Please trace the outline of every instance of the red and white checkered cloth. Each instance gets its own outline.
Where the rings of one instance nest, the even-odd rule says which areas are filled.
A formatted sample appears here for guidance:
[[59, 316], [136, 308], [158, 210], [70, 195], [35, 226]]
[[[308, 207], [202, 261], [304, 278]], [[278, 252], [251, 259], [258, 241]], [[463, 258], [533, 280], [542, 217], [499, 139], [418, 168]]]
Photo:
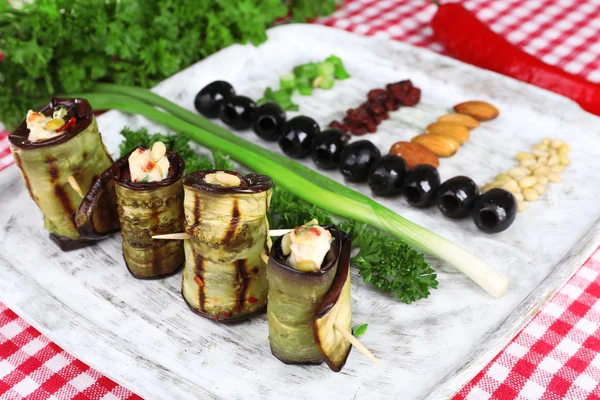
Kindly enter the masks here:
[[15, 400], [20, 399], [43, 400], [83, 399], [106, 400], [136, 400], [141, 398], [65, 352], [0, 302], [0, 400]]
[[600, 248], [594, 254], [560, 291], [512, 341], [509, 345], [468, 384], [457, 395], [454, 400], [498, 399], [600, 399], [600, 279]]
[[[559, 293], [499, 355], [456, 395], [456, 399], [600, 399], [600, 248]], [[547, 62], [596, 82], [600, 82], [600, 6], [600, 0], [468, 0], [462, 2], [493, 29], [517, 45]], [[0, 303], [0, 400], [28, 399], [121, 399], [138, 397], [62, 351]], [[332, 16], [315, 22], [363, 34], [386, 37], [425, 47], [444, 53], [443, 45], [436, 43], [429, 23], [437, 8], [427, 0], [346, 0], [345, 5]], [[6, 139], [8, 134], [0, 128], [0, 171], [12, 163]]]

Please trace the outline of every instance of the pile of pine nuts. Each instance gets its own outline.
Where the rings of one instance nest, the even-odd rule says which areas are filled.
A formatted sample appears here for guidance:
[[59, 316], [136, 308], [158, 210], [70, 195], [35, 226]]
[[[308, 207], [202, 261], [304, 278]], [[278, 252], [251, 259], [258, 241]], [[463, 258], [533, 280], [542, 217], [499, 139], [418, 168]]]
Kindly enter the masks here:
[[520, 165], [511, 169], [506, 173], [499, 174], [493, 182], [486, 184], [483, 188], [484, 192], [493, 188], [501, 188], [509, 191], [516, 197], [519, 213], [525, 209], [525, 201], [530, 202], [536, 201], [546, 190], [546, 186], [549, 182], [556, 183], [561, 183], [561, 178], [560, 173], [570, 164], [570, 160], [567, 155], [570, 151], [570, 146], [561, 139], [555, 139], [545, 138], [542, 142], [533, 146], [531, 152], [520, 151], [515, 158], [519, 161]]

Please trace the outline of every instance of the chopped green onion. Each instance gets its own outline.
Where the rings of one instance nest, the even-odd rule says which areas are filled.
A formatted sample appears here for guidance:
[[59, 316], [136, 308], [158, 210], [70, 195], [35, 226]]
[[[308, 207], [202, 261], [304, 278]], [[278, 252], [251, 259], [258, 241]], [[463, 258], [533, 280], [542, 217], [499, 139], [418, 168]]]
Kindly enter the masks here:
[[325, 77], [329, 77], [334, 75], [335, 67], [333, 63], [326, 61], [321, 63], [318, 66], [318, 75], [321, 76]]
[[296, 81], [295, 76], [291, 71], [287, 73], [280, 76], [280, 88], [283, 89], [294, 89], [296, 85]]

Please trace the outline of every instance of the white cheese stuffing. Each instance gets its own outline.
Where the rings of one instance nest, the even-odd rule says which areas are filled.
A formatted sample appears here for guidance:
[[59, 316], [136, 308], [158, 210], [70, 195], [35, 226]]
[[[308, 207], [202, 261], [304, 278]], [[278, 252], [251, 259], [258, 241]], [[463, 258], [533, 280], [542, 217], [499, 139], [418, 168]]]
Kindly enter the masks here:
[[320, 268], [326, 255], [331, 247], [332, 238], [331, 233], [322, 227], [314, 220], [307, 224], [296, 228], [288, 234], [289, 236], [285, 241], [289, 243], [289, 257], [287, 261], [289, 266], [296, 269], [307, 271], [318, 271]]
[[65, 124], [63, 118], [67, 113], [65, 108], [60, 108], [59, 110], [55, 111], [52, 116], [45, 116], [44, 114], [30, 110], [27, 112], [26, 123], [29, 130], [28, 140], [32, 142], [37, 142], [45, 140], [64, 134], [66, 131], [57, 131]]
[[132, 152], [128, 159], [130, 174], [130, 178], [132, 182], [157, 182], [167, 178], [169, 170], [170, 164], [166, 154], [166, 148], [163, 142], [155, 142], [151, 149], [144, 150], [139, 148]]

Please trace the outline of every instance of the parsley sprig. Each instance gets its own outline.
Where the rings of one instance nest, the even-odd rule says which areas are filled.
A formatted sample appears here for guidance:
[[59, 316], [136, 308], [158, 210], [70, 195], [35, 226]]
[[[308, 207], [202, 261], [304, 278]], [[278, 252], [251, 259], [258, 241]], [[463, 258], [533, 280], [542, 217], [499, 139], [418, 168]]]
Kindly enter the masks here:
[[219, 50], [235, 43], [247, 43], [260, 44], [266, 40], [266, 30], [278, 20], [290, 14], [299, 22], [321, 15], [331, 14], [335, 10], [336, 0], [117, 0], [96, 1], [74, 0], [36, 0], [16, 10], [6, 1], [0, 1], [0, 46], [3, 56], [0, 66], [0, 119], [9, 129], [22, 121], [28, 109], [36, 109], [44, 105], [56, 93], [83, 92], [91, 89], [96, 82], [113, 82], [124, 85], [149, 87]]

